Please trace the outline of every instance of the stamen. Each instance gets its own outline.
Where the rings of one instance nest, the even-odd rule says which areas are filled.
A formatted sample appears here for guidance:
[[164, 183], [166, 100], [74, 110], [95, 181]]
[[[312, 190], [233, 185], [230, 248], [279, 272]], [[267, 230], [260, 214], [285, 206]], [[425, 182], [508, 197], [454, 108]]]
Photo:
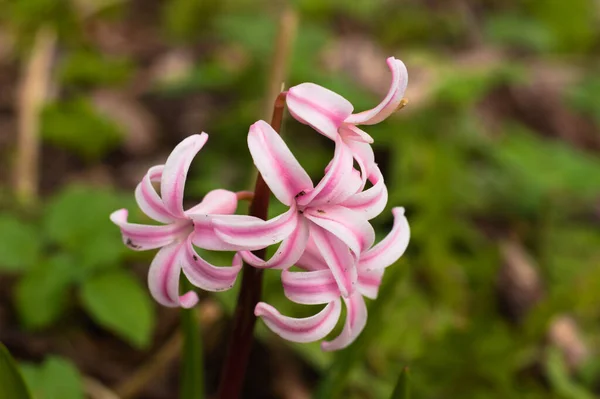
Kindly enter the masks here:
[[400, 102], [398, 106], [395, 111], [398, 111], [405, 107], [409, 102], [410, 101], [406, 98], [403, 98]]

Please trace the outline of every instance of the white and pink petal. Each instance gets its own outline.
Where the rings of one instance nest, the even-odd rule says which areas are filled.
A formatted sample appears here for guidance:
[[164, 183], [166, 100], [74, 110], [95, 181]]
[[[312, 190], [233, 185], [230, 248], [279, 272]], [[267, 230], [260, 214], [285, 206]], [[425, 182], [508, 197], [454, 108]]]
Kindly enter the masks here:
[[410, 228], [407, 220], [405, 216], [403, 207], [397, 207], [392, 210], [394, 217], [394, 223], [391, 231], [384, 239], [361, 255], [359, 262], [359, 268], [369, 270], [384, 269], [397, 261], [404, 253], [408, 245], [410, 238]]
[[367, 317], [367, 310], [365, 302], [362, 296], [358, 291], [348, 298], [343, 298], [347, 310], [345, 323], [342, 331], [339, 336], [330, 341], [325, 341], [320, 344], [323, 351], [331, 351], [343, 349], [355, 341], [366, 325]]

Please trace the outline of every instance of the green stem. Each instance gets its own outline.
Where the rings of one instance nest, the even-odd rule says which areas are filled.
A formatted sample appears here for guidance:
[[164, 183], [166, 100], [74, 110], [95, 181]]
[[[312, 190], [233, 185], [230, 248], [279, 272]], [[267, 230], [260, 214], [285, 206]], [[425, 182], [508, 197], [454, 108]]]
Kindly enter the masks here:
[[[183, 362], [182, 367], [180, 385], [180, 393], [179, 397], [182, 399], [200, 399], [204, 398], [204, 381], [203, 352], [199, 322], [195, 309], [181, 309], [181, 327], [184, 338], [182, 357]], [[186, 278], [182, 275], [183, 280], [184, 292], [194, 288]]]

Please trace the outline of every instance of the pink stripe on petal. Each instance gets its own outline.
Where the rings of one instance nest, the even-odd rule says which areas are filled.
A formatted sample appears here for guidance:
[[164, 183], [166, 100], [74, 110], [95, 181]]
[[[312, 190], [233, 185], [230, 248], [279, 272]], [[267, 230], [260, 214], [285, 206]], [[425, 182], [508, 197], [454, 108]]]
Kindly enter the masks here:
[[347, 143], [349, 141], [354, 141], [366, 143], [370, 144], [374, 142], [374, 140], [371, 136], [361, 129], [356, 126], [352, 124], [345, 123], [340, 126], [339, 133]]
[[285, 213], [266, 221], [255, 217], [235, 215], [229, 216], [221, 216], [217, 218], [213, 218], [213, 223], [217, 236], [224, 241], [231, 244], [250, 247], [262, 248], [280, 242], [292, 234], [298, 225], [299, 215], [294, 203], [291, 208]]
[[352, 140], [346, 140], [344, 137], [344, 141], [352, 153], [354, 158], [357, 162], [361, 169], [361, 173], [365, 181], [373, 172], [373, 168], [376, 167], [373, 149], [369, 144]]
[[170, 307], [177, 307], [181, 306], [188, 307], [194, 306], [197, 302], [197, 294], [192, 290], [180, 297], [179, 294], [179, 281], [181, 269], [180, 265], [182, 253], [185, 249], [185, 243], [177, 242], [164, 247], [155, 256], [151, 264], [148, 275], [148, 283], [151, 294], [156, 301], [165, 306]]
[[382, 281], [383, 275], [384, 270], [361, 270], [359, 263], [358, 280], [358, 290], [362, 295], [371, 299], [377, 299], [378, 291]]
[[328, 269], [308, 272], [294, 272], [284, 271], [282, 274], [282, 283], [284, 288], [284, 292], [287, 298], [294, 302], [301, 304], [326, 304], [339, 298], [341, 294], [337, 286], [337, 283], [331, 271]]
[[362, 255], [359, 262], [360, 269], [373, 270], [386, 268], [398, 260], [404, 253], [408, 245], [410, 237], [410, 228], [407, 220], [404, 214], [404, 207], [397, 207], [392, 210], [394, 217], [394, 223], [391, 232], [381, 241]]
[[357, 279], [356, 259], [350, 252], [348, 246], [328, 231], [315, 225], [311, 225], [311, 234], [320, 253], [336, 281], [341, 295], [348, 296], [354, 292]]
[[331, 341], [325, 341], [320, 344], [323, 351], [332, 351], [342, 349], [348, 346], [355, 341], [366, 325], [367, 317], [367, 310], [366, 305], [362, 296], [358, 291], [348, 298], [343, 298], [346, 305], [347, 313], [344, 327], [340, 335]]
[[371, 247], [375, 238], [375, 233], [373, 228], [365, 217], [359, 213], [339, 205], [334, 205], [305, 209], [304, 216], [317, 225], [325, 229], [342, 241], [353, 251], [356, 258], [358, 258], [359, 254]]
[[159, 181], [162, 176], [163, 165], [159, 165], [150, 168], [142, 180], [137, 186], [135, 190], [135, 197], [138, 205], [145, 214], [154, 220], [165, 223], [169, 223], [173, 222], [175, 218], [169, 212], [165, 207], [161, 199], [152, 184], [153, 181]]
[[[194, 245], [205, 250], [224, 251], [239, 251], [260, 249], [260, 246], [236, 245], [228, 243], [221, 239], [215, 232], [212, 220], [218, 216], [204, 215], [193, 215], [194, 225], [194, 231], [191, 236]], [[243, 218], [248, 216], [239, 215]]]
[[196, 214], [220, 214], [229, 215], [235, 213], [238, 203], [237, 194], [231, 191], [222, 189], [216, 189], [208, 192], [204, 197], [200, 203], [186, 211], [186, 216], [191, 217]]
[[132, 249], [140, 251], [157, 248], [170, 244], [189, 229], [191, 232], [191, 223], [188, 221], [180, 221], [171, 224], [158, 226], [127, 223], [128, 210], [122, 209], [112, 213], [109, 219], [120, 228], [123, 236], [123, 242]]
[[388, 192], [383, 177], [378, 168], [374, 165], [373, 172], [369, 178], [369, 179], [373, 185], [372, 187], [347, 198], [341, 205], [362, 215], [368, 220], [369, 220], [377, 216], [384, 210], [388, 200]]
[[188, 171], [192, 161], [196, 155], [205, 144], [209, 136], [205, 133], [190, 136], [178, 144], [169, 156], [165, 164], [161, 181], [161, 194], [163, 202], [167, 210], [176, 217], [183, 218], [185, 217], [183, 206], [184, 187]]
[[313, 236], [309, 233], [309, 239], [306, 247], [300, 259], [296, 262], [296, 266], [304, 270], [309, 271], [328, 269], [328, 267], [319, 250], [314, 242]]
[[240, 252], [241, 257], [250, 265], [259, 268], [285, 269], [294, 265], [302, 255], [305, 249], [309, 234], [308, 221], [300, 217], [297, 228], [285, 239], [272, 257], [267, 261], [263, 260], [256, 256], [251, 252], [247, 251]]
[[405, 93], [408, 82], [408, 73], [405, 64], [401, 61], [390, 56], [386, 61], [392, 74], [392, 81], [388, 92], [386, 96], [379, 105], [372, 109], [355, 114], [350, 115], [344, 122], [359, 125], [372, 125], [381, 122], [392, 114], [398, 107]]
[[289, 110], [293, 117], [302, 123], [310, 125], [318, 131], [331, 139], [335, 139], [338, 134], [337, 130], [344, 120], [352, 114], [353, 110], [352, 104], [340, 95], [332, 91], [313, 83], [303, 83], [289, 89], [286, 98], [286, 102]]
[[354, 193], [352, 185], [348, 185], [348, 179], [353, 175], [353, 161], [352, 154], [349, 149], [339, 136], [334, 139], [336, 143], [334, 156], [325, 175], [314, 189], [297, 199], [298, 204], [302, 206], [312, 206], [338, 203], [335, 201], [341, 201]]
[[265, 181], [273, 193], [279, 201], [286, 205], [291, 205], [298, 193], [312, 189], [313, 185], [309, 176], [296, 159], [283, 140], [280, 135], [276, 133], [270, 125], [261, 120], [251, 126], [248, 136], [248, 146], [253, 159], [256, 166]]
[[333, 330], [340, 316], [341, 310], [341, 301], [338, 299], [329, 303], [325, 308], [315, 315], [307, 318], [294, 318], [282, 315], [273, 307], [261, 301], [255, 308], [255, 315], [262, 318], [266, 325], [275, 333], [286, 340], [303, 343], [316, 341], [322, 339]]
[[186, 240], [185, 249], [182, 265], [183, 271], [192, 284], [202, 289], [209, 291], [223, 291], [232, 288], [241, 269], [242, 265], [241, 257], [237, 255], [233, 258], [232, 266], [228, 267], [215, 266], [206, 261], [197, 254], [190, 239]]

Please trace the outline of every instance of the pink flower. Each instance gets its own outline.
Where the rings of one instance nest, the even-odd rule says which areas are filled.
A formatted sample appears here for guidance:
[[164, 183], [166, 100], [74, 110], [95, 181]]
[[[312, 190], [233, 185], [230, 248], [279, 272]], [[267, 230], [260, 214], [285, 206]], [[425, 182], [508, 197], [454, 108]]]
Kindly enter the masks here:
[[[149, 288], [152, 295], [162, 305], [172, 307], [181, 306], [187, 308], [194, 306], [198, 300], [197, 294], [191, 291], [179, 296], [179, 278], [181, 269], [194, 285], [209, 291], [219, 291], [231, 288], [242, 265], [241, 257], [235, 255], [232, 267], [217, 267], [203, 260], [196, 252], [193, 245], [204, 249], [219, 250], [236, 250], [252, 248], [245, 246], [233, 246], [217, 239], [212, 231], [212, 219], [221, 215], [230, 215], [235, 212], [239, 195], [230, 191], [219, 189], [210, 191], [200, 203], [187, 211], [183, 209], [184, 187], [188, 170], [193, 159], [207, 141], [208, 135], [204, 133], [188, 137], [175, 147], [164, 165], [151, 167], [136, 188], [135, 197], [139, 207], [150, 218], [165, 225], [147, 225], [128, 223], [127, 218], [129, 212], [125, 209], [117, 210], [110, 215], [111, 221], [121, 228], [124, 243], [131, 248], [138, 251], [160, 248], [151, 264], [148, 277]], [[160, 197], [153, 186], [152, 182], [160, 182]], [[196, 218], [200, 223], [193, 223]]]
[[379, 243], [361, 254], [358, 263], [358, 279], [357, 290], [348, 297], [341, 295], [337, 282], [317, 246], [318, 237], [312, 237], [304, 253], [296, 265], [308, 271], [300, 272], [283, 271], [282, 278], [285, 294], [291, 301], [301, 304], [327, 304], [323, 310], [313, 316], [305, 318], [294, 318], [282, 315], [270, 305], [262, 302], [255, 307], [256, 316], [261, 317], [271, 330], [285, 339], [296, 342], [310, 342], [322, 339], [331, 332], [337, 323], [341, 313], [341, 299], [345, 303], [347, 314], [343, 330], [340, 335], [331, 341], [326, 341], [321, 344], [323, 350], [330, 351], [344, 348], [352, 343], [362, 331], [367, 321], [367, 311], [364, 297], [376, 299], [385, 268], [394, 263], [401, 257], [407, 247], [410, 235], [409, 225], [404, 215], [404, 208], [393, 208], [394, 224], [391, 232]]
[[374, 231], [368, 220], [381, 212], [387, 201], [387, 190], [378, 169], [370, 176], [373, 186], [362, 192], [363, 183], [359, 172], [353, 168], [353, 159], [348, 147], [337, 137], [334, 157], [324, 177], [316, 187], [279, 135], [263, 120], [252, 125], [248, 137], [248, 145], [255, 164], [273, 194], [284, 204], [290, 207], [289, 211], [268, 221], [248, 216], [224, 217], [214, 221], [215, 231], [220, 239], [234, 245], [244, 245], [265, 247], [282, 242], [275, 254], [267, 262], [246, 251], [240, 251], [243, 260], [256, 267], [284, 269], [290, 267], [302, 256], [310, 235], [314, 240], [316, 247], [329, 266], [343, 296], [351, 295], [358, 277], [356, 267], [357, 256], [370, 247], [374, 240]]
[[342, 96], [328, 89], [313, 83], [303, 83], [289, 89], [286, 98], [287, 105], [290, 112], [299, 122], [310, 125], [319, 132], [333, 140], [340, 136], [347, 145], [351, 146], [352, 151], [364, 170], [369, 170], [373, 162], [373, 156], [371, 148], [363, 143], [372, 143], [373, 139], [356, 125], [371, 125], [381, 122], [397, 110], [401, 103], [408, 83], [408, 75], [407, 70], [403, 62], [392, 57], [388, 57], [387, 62], [392, 74], [392, 81], [388, 93], [381, 103], [372, 109], [354, 114], [352, 104]]

